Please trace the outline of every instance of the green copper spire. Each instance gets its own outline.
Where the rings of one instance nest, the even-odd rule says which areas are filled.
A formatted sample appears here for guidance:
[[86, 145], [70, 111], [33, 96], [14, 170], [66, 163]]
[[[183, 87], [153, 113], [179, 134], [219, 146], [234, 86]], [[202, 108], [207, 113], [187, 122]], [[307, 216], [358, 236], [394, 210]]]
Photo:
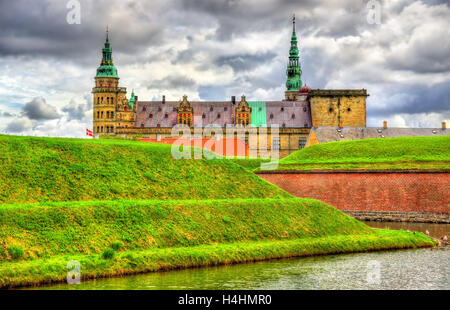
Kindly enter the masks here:
[[134, 88], [132, 91], [131, 97], [129, 101], [129, 105], [130, 105], [132, 109], [134, 109], [135, 99]]
[[287, 74], [287, 78], [286, 87], [288, 91], [295, 91], [299, 90], [302, 86], [301, 76], [302, 72], [299, 61], [299, 53], [297, 45], [297, 38], [295, 28], [295, 14], [293, 17], [293, 30], [291, 40], [291, 47], [289, 53], [289, 61], [286, 72]]
[[109, 77], [118, 78], [118, 75], [117, 70], [114, 65], [112, 58], [112, 48], [110, 47], [109, 36], [109, 31], [107, 27], [106, 34], [106, 41], [103, 49], [102, 50], [103, 57], [100, 66], [97, 70], [97, 73], [96, 77]]

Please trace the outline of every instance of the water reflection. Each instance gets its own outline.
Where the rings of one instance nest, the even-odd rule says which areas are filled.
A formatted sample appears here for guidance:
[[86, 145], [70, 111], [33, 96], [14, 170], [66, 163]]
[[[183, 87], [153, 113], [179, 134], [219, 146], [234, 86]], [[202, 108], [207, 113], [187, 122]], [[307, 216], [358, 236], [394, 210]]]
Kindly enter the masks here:
[[[42, 289], [103, 289], [111, 290], [122, 289], [165, 289], [170, 290], [211, 289], [216, 290], [239, 289], [383, 289], [450, 289], [449, 271], [450, 267], [450, 251], [448, 247], [444, 249], [425, 249], [351, 254], [279, 260], [237, 265], [153, 273], [118, 278], [102, 279], [83, 282], [79, 285], [71, 285], [63, 284], [39, 288]], [[375, 260], [380, 266], [379, 282], [368, 282], [368, 273], [373, 271], [370, 266]]]

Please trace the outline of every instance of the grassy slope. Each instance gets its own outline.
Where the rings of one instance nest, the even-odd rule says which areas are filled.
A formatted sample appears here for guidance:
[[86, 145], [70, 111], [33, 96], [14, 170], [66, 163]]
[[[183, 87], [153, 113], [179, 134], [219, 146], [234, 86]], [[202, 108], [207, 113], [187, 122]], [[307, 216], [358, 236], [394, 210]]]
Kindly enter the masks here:
[[260, 178], [248, 172], [242, 167], [226, 160], [195, 160], [173, 159], [171, 155], [171, 146], [132, 141], [41, 138], [6, 136], [0, 134], [0, 160], [1, 164], [0, 175], [0, 203], [58, 201], [133, 199], [205, 199], [283, 197], [290, 197], [289, 194]]
[[[81, 264], [84, 278], [151, 271], [165, 269], [230, 263], [284, 257], [425, 246], [433, 246], [433, 241], [424, 235], [404, 232], [375, 230], [324, 203], [310, 199], [251, 199], [184, 201], [120, 201], [98, 202], [72, 202], [23, 205], [19, 204], [0, 205], [0, 287], [65, 280], [67, 261], [78, 260]], [[116, 250], [114, 259], [103, 259], [100, 253], [119, 241], [122, 245], [120, 250]], [[19, 246], [25, 249], [24, 257], [15, 261], [8, 253], [7, 248], [12, 245]]]
[[333, 142], [312, 146], [298, 151], [280, 160], [278, 170], [300, 169], [302, 170], [315, 169], [355, 169], [359, 168], [376, 169], [410, 169], [431, 168], [450, 169], [450, 135], [446, 136], [426, 137], [408, 137], [376, 139], [369, 139], [350, 141]]
[[[163, 269], [245, 261], [257, 259], [433, 245], [433, 241], [423, 236], [398, 232], [380, 233], [321, 202], [296, 198], [249, 172], [260, 161], [244, 162], [245, 169], [230, 160], [173, 160], [170, 154], [171, 146], [130, 141], [35, 138], [0, 136], [0, 189], [0, 287], [63, 280], [67, 271], [64, 267], [70, 259], [81, 261], [84, 276], [91, 277], [114, 275]], [[119, 241], [122, 246], [113, 259], [103, 259], [100, 253]], [[12, 245], [24, 249], [23, 257], [13, 258], [10, 251]]]

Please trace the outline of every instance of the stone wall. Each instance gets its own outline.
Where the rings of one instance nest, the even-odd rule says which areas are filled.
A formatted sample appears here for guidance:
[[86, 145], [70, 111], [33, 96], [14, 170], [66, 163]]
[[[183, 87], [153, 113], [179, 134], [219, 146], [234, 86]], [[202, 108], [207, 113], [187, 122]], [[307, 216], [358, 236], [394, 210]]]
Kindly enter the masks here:
[[[358, 214], [362, 216], [390, 220], [407, 220], [421, 222], [426, 221], [435, 222], [439, 219], [447, 218], [450, 213], [450, 174], [443, 171], [354, 171], [334, 171], [320, 172], [288, 171], [283, 172], [267, 171], [258, 174], [263, 178], [274, 184], [299, 197], [315, 198], [330, 204], [344, 211], [348, 211], [352, 214]], [[374, 214], [381, 211], [379, 215]]]

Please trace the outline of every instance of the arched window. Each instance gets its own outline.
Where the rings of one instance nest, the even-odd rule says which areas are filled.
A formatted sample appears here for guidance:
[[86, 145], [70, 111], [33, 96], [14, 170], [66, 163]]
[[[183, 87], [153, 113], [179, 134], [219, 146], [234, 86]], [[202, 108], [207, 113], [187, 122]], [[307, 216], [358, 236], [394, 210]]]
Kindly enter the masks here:
[[110, 99], [111, 98], [107, 97], [107, 104], [109, 104]]
[[169, 117], [168, 112], [167, 114], [166, 112], [164, 117], [167, 119]]
[[100, 104], [100, 97], [97, 97], [97, 104]]
[[114, 104], [114, 99], [115, 98], [111, 97], [111, 104]]
[[101, 118], [103, 119], [104, 118], [104, 114], [102, 110], [101, 112]]
[[[110, 118], [109, 110], [108, 112], [107, 110], [106, 117], [109, 118]], [[108, 99], [109, 99], [109, 98], [108, 97]]]
[[273, 119], [274, 117], [274, 115], [272, 114], [270, 114], [270, 119]]
[[205, 113], [203, 113], [202, 116], [203, 119], [207, 118], [206, 117]]
[[295, 114], [293, 113], [291, 117], [293, 119], [295, 119]]
[[149, 118], [153, 118], [153, 114], [151, 112], [149, 115]]
[[101, 118], [100, 117], [100, 113], [101, 112], [97, 111], [97, 119]]
[[220, 120], [221, 115], [219, 112], [217, 115], [218, 120], [219, 118]]
[[114, 118], [114, 112], [111, 112], [110, 114], [111, 118]]

